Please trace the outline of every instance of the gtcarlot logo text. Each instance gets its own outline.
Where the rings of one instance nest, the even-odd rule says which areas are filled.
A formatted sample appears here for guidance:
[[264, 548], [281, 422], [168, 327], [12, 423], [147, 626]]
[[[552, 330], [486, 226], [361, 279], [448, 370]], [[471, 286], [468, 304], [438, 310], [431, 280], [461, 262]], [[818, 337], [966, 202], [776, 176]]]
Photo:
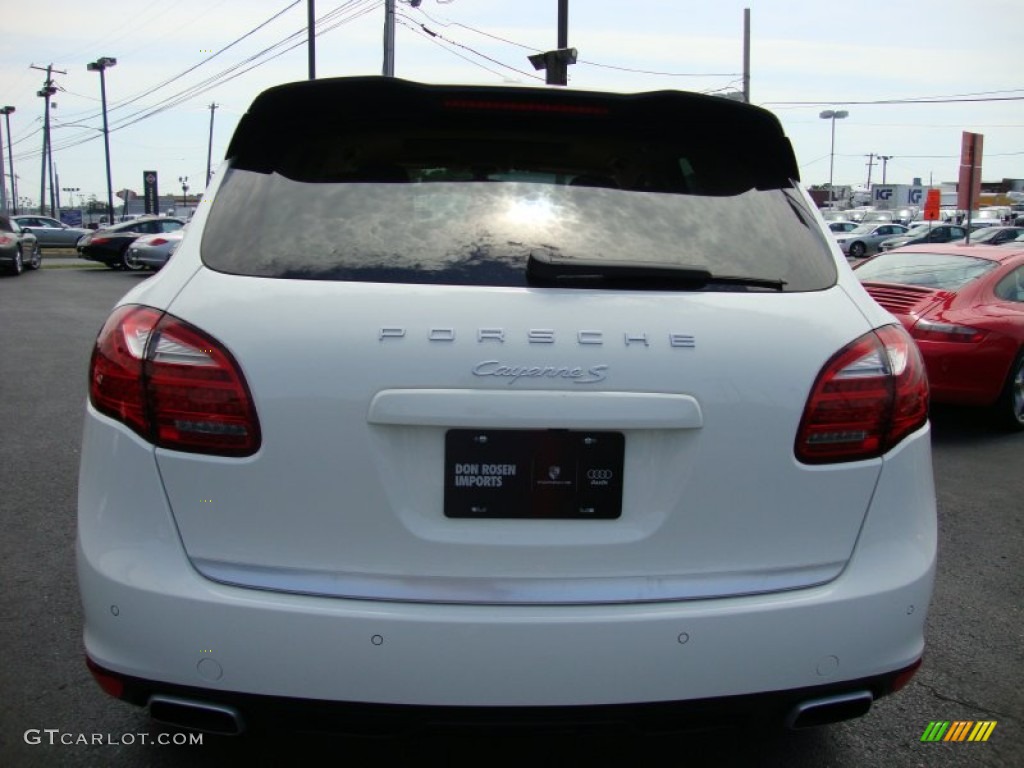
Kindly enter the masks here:
[[27, 744], [34, 745], [46, 744], [51, 745], [110, 745], [117, 746], [138, 744], [142, 745], [183, 746], [203, 745], [203, 733], [164, 733], [152, 734], [143, 732], [115, 734], [107, 733], [80, 733], [66, 732], [59, 729], [29, 729], [24, 732], [24, 740]]

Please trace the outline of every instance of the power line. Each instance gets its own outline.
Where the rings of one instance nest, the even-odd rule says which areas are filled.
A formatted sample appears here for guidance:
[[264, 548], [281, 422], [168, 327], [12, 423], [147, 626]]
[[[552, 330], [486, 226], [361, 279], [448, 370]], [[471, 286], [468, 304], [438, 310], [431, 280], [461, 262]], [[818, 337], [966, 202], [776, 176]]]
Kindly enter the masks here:
[[473, 65], [499, 77], [503, 77], [503, 73], [495, 69], [490, 68], [471, 58], [447, 47], [433, 35], [423, 30], [411, 25], [400, 19], [396, 16], [396, 22], [409, 29], [416, 34], [424, 38], [433, 44], [441, 48], [445, 51]]
[[[137, 94], [124, 100], [116, 102], [108, 108], [108, 114], [125, 107], [167, 86], [194, 71], [249, 37], [275, 20], [295, 6], [300, 4], [301, 0], [296, 0], [287, 6], [244, 34], [194, 65], [154, 86], [150, 86]], [[86, 120], [101, 116], [99, 112], [80, 118]], [[79, 118], [80, 113], [72, 113], [71, 117]]]
[[863, 105], [907, 105], [965, 103], [1016, 101], [1024, 100], [1024, 96], [1006, 96], [1002, 97], [967, 98], [937, 97], [923, 97], [896, 99], [858, 100], [801, 101], [794, 101], [762, 102], [761, 106], [798, 106], [805, 107]]
[[[468, 46], [449, 39], [438, 33], [431, 30], [423, 24], [409, 18], [410, 23], [418, 25], [431, 39], [440, 40], [457, 47], [471, 52], [472, 54], [526, 77], [543, 82], [545, 79], [535, 75], [527, 71], [515, 68], [476, 50]], [[402, 23], [402, 25], [411, 28], [410, 24]], [[493, 70], [488, 70], [495, 74], [501, 73], [494, 73]], [[401, 18], [396, 20], [401, 22]], [[416, 31], [414, 27], [412, 31]]]
[[[128, 127], [201, 95], [242, 75], [304, 44], [306, 29], [304, 27], [268, 47], [217, 73], [164, 99], [153, 106], [142, 108], [131, 114], [121, 117], [119, 124], [110, 128], [111, 132]], [[317, 38], [346, 23], [353, 21], [374, 10], [380, 5], [380, 0], [348, 0], [322, 16], [317, 22], [318, 27], [329, 21], [335, 22], [316, 32]], [[68, 139], [55, 149], [62, 150], [85, 144], [99, 137], [79, 134]], [[335, 20], [347, 11], [352, 11], [348, 16]], [[267, 55], [283, 46], [288, 46], [272, 55]], [[26, 153], [22, 158], [34, 157], [34, 153]]]
[[[601, 63], [579, 59], [577, 63], [596, 67], [641, 74], [675, 77], [737, 77], [743, 74], [738, 72], [726, 73], [686, 73], [645, 70]], [[445, 27], [460, 27], [475, 33], [528, 51], [539, 52], [540, 49], [507, 39], [463, 23], [457, 22], [441, 22], [432, 17], [421, 7], [415, 8], [434, 24]], [[411, 22], [419, 24], [416, 20], [406, 16]]]

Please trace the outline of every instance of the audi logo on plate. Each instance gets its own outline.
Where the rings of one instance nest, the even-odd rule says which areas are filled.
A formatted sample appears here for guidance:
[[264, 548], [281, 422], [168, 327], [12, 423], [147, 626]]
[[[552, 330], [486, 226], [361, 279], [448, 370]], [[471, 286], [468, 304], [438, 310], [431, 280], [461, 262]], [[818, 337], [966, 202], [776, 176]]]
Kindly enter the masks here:
[[588, 469], [586, 475], [588, 480], [610, 480], [613, 476], [613, 471], [609, 469]]

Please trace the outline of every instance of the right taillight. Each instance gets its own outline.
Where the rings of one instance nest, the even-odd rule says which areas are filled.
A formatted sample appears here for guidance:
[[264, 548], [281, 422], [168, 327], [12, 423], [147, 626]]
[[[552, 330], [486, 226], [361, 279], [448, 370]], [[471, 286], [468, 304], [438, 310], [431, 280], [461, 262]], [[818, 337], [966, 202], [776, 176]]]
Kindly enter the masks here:
[[227, 456], [248, 456], [259, 450], [261, 435], [253, 401], [240, 368], [229, 351], [213, 337], [175, 317], [152, 308], [127, 305], [116, 310], [103, 326], [94, 348], [90, 368], [90, 400], [97, 410], [123, 423], [155, 445], [176, 450]]
[[807, 402], [796, 440], [795, 451], [797, 459], [804, 463], [817, 464], [862, 460], [880, 456], [926, 422], [928, 413], [928, 386], [924, 365], [915, 343], [902, 326], [892, 325], [876, 329], [855, 340], [833, 356], [818, 375]]
[[921, 318], [912, 328], [910, 332], [914, 338], [923, 341], [936, 341], [962, 343], [978, 343], [986, 338], [987, 332], [976, 328], [956, 324], [933, 321]]

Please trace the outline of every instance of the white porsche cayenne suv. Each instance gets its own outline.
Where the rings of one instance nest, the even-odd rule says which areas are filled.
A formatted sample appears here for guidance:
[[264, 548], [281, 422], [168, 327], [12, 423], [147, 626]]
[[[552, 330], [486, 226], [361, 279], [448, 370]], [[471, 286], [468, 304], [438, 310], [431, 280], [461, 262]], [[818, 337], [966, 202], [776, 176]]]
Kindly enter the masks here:
[[105, 690], [179, 726], [222, 732], [294, 722], [340, 729], [462, 723], [651, 721], [683, 728], [719, 715], [801, 727], [855, 717], [908, 681], [920, 663], [937, 553], [926, 374], [912, 339], [863, 291], [799, 183], [794, 153], [774, 115], [746, 104], [682, 92], [614, 94], [556, 89], [426, 85], [369, 76], [282, 85], [259, 95], [237, 128], [226, 158], [173, 261], [122, 299], [99, 333], [92, 356], [80, 475], [78, 557], [88, 665]]

